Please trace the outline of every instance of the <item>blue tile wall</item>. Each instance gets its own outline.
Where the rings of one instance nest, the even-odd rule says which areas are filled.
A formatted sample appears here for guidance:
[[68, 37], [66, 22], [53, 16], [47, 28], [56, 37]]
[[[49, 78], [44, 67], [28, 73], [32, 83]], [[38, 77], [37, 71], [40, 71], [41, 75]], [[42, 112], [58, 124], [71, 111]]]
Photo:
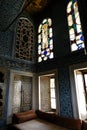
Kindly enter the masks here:
[[[10, 72], [10, 69], [12, 69], [24, 71], [35, 72], [35, 67], [34, 63], [31, 63], [31, 62], [18, 59], [16, 59], [12, 56], [14, 43], [15, 37], [15, 33], [17, 21], [19, 17], [12, 23], [13, 20], [17, 17], [21, 10], [23, 6], [23, 4], [25, 0], [1, 0], [0, 3], [0, 67], [2, 67], [7, 68]], [[6, 124], [6, 119], [7, 109], [8, 93], [9, 86], [9, 82], [8, 81], [7, 88], [8, 88], [6, 94], [6, 107], [3, 118], [0, 118], [0, 128]], [[26, 13], [24, 15], [26, 18]], [[9, 73], [8, 75], [8, 80], [9, 78]], [[10, 28], [9, 25], [9, 24], [11, 24]]]
[[[9, 68], [17, 69], [21, 70], [25, 70], [25, 71], [27, 70], [32, 72], [34, 70], [34, 66], [33, 63], [31, 63], [27, 61], [19, 60], [13, 58], [15, 57], [12, 57], [13, 49], [15, 38], [15, 32], [18, 18], [22, 16], [19, 16], [16, 20], [15, 18], [20, 12], [23, 6], [24, 0], [13, 0], [15, 1], [7, 0], [3, 0], [0, 4], [1, 5], [0, 12], [1, 15], [0, 16], [1, 17], [0, 20], [0, 66], [3, 66]], [[9, 28], [7, 28], [9, 25], [14, 19], [15, 19], [15, 20]], [[27, 13], [24, 13], [23, 16], [26, 17], [30, 17], [25, 15], [27, 15]]]
[[0, 2], [0, 54], [1, 56], [10, 57], [12, 56], [12, 49], [14, 37], [14, 25], [16, 21], [15, 19], [15, 22], [8, 28], [7, 28], [11, 23], [17, 16], [20, 12], [22, 8], [24, 1], [25, 0], [18, 0], [20, 1], [16, 0], [11, 0], [13, 1], [9, 0], [4, 0]]
[[4, 30], [10, 25], [8, 24], [12, 24], [10, 23], [15, 19], [22, 9], [22, 8], [24, 1], [25, 0], [3, 0], [0, 7], [0, 30]]
[[8, 57], [12, 55], [12, 46], [14, 35], [14, 33], [10, 30], [9, 30], [5, 32], [0, 32], [0, 55], [2, 55]]
[[60, 115], [68, 117], [73, 117], [72, 104], [71, 95], [71, 91], [69, 79], [69, 72], [68, 67], [63, 67], [65, 68], [60, 68], [58, 71], [58, 75], [59, 89], [59, 94], [60, 108]]
[[16, 59], [7, 58], [2, 56], [2, 58], [0, 55], [0, 67], [4, 67], [10, 69], [14, 69], [24, 71], [35, 72], [35, 65], [32, 63], [28, 61], [16, 60], [18, 59], [14, 60]]

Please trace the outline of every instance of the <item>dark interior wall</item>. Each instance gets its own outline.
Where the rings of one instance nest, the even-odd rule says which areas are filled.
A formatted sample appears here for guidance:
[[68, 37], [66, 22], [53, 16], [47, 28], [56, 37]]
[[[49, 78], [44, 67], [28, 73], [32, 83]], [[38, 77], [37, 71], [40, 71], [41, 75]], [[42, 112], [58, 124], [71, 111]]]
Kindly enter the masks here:
[[[46, 71], [54, 69], [57, 69], [58, 71], [58, 81], [59, 93], [60, 111], [60, 115], [71, 117], [73, 117], [73, 111], [72, 100], [71, 89], [70, 80], [69, 69], [70, 65], [71, 65], [84, 62], [87, 61], [87, 55], [85, 55], [84, 50], [80, 50], [76, 52], [71, 52], [70, 47], [69, 35], [68, 28], [67, 15], [66, 13], [67, 5], [69, 1], [70, 0], [66, 1], [61, 0], [61, 1], [54, 0], [54, 1], [51, 6], [44, 11], [43, 14], [40, 15], [40, 14], [36, 16], [37, 30], [40, 23], [44, 18], [48, 17], [52, 18], [53, 35], [54, 45], [54, 59], [53, 59], [39, 63], [36, 64], [37, 68], [37, 73]], [[85, 41], [85, 45], [87, 42], [87, 36], [86, 29], [85, 27], [87, 22], [83, 19], [85, 18], [86, 20], [86, 13], [84, 13], [85, 7], [86, 7], [85, 4], [83, 4], [82, 0], [79, 0], [79, 12], [81, 13], [81, 17], [82, 27], [84, 33]], [[82, 6], [81, 4], [80, 2], [82, 2]]]
[[78, 4], [79, 8], [78, 7], [80, 14], [81, 21], [83, 32], [84, 37], [85, 41], [85, 43], [86, 47], [85, 45], [86, 51], [87, 53], [87, 4], [86, 0], [78, 0]]
[[52, 17], [53, 21], [52, 19], [53, 23], [53, 32], [54, 46], [55, 54], [55, 58], [58, 58], [69, 54], [70, 48], [69, 38], [68, 31], [68, 27], [67, 18], [66, 9], [67, 3], [63, 1], [59, 1], [61, 2], [57, 2], [55, 5], [54, 7], [53, 5]]
[[62, 1], [53, 0], [55, 1], [51, 3], [49, 8], [46, 8], [45, 11], [41, 13], [41, 16], [40, 14], [36, 16], [37, 28], [38, 28], [39, 23], [42, 22], [43, 19], [49, 17], [52, 19], [53, 36], [54, 45], [54, 49], [55, 59], [69, 54], [70, 52], [70, 44], [69, 39], [68, 26], [67, 19], [66, 8], [68, 1], [67, 2], [60, 0]]
[[[42, 13], [38, 15], [37, 13], [35, 21], [37, 23], [36, 26], [37, 27], [36, 29], [38, 30], [38, 27], [40, 23], [41, 23], [44, 18], [50, 17], [52, 20], [53, 35], [54, 47], [54, 59], [52, 60], [50, 60], [43, 62], [43, 66], [42, 67], [42, 63], [37, 63], [37, 72], [44, 71], [47, 69], [58, 68], [60, 66], [69, 65], [67, 66], [74, 64], [82, 62], [85, 62], [87, 58], [87, 57], [84, 52], [84, 49], [80, 50], [76, 52], [71, 52], [70, 46], [69, 33], [68, 27], [67, 14], [66, 9], [67, 11], [67, 7], [69, 0], [67, 1], [60, 0], [62, 1], [53, 0], [55, 1], [51, 3], [49, 9], [48, 7], [44, 10], [46, 11], [40, 12]], [[87, 38], [86, 34], [87, 35], [86, 31], [87, 29], [86, 24], [87, 18], [86, 20], [87, 16], [86, 13], [83, 12], [86, 12], [86, 7], [84, 3], [86, 1], [79, 0], [78, 3], [79, 7], [79, 11], [81, 18], [82, 27], [85, 40], [85, 44], [87, 44]], [[52, 66], [48, 67], [50, 66], [47, 64], [51, 64]]]

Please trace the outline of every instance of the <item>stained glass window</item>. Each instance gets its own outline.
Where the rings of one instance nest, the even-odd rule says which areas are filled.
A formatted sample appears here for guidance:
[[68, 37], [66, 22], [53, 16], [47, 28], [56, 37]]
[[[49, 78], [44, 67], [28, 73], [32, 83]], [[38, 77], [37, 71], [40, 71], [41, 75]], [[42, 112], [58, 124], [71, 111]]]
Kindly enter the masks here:
[[17, 33], [16, 40], [16, 45], [15, 50], [16, 48], [15, 53], [15, 57], [21, 59], [30, 61], [34, 61], [34, 35], [33, 26], [31, 22], [32, 21], [30, 21], [26, 18], [20, 18], [18, 22], [17, 28], [17, 32], [16, 35]]
[[54, 57], [53, 48], [53, 40], [52, 25], [52, 20], [49, 18], [46, 19], [45, 18], [39, 26], [38, 31], [38, 62], [46, 61], [48, 59], [52, 59]]
[[72, 0], [68, 3], [67, 10], [67, 18], [68, 20], [69, 34], [71, 46], [71, 51], [74, 51], [84, 48], [84, 36], [83, 36], [81, 24], [80, 17], [78, 9], [78, 5], [77, 0]]

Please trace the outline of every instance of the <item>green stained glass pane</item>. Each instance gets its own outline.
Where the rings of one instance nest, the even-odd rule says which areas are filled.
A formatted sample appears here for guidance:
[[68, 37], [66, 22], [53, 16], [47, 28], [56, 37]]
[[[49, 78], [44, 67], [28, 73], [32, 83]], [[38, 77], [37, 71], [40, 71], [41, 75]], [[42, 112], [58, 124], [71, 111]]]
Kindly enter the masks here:
[[52, 25], [52, 21], [49, 17], [48, 21], [48, 25], [51, 26]]

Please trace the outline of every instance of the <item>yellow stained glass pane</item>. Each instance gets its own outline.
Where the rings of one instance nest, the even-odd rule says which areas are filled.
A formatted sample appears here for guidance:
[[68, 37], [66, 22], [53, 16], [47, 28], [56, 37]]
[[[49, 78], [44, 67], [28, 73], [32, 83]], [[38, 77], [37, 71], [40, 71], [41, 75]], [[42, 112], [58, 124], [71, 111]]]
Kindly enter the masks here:
[[77, 27], [77, 31], [78, 33], [82, 31], [81, 26], [82, 25], [77, 24], [76, 27]]
[[44, 57], [45, 62], [47, 59], [47, 57]]
[[72, 1], [70, 1], [67, 7], [67, 13], [70, 13], [71, 11], [71, 9]]
[[47, 50], [47, 52], [51, 50], [49, 48], [45, 49]]
[[38, 43], [41, 43], [41, 35], [38, 35]]
[[68, 18], [68, 25], [71, 26], [73, 25], [72, 15], [69, 15]]
[[50, 28], [49, 31], [49, 33], [52, 33], [52, 28]]
[[44, 19], [42, 22], [43, 24], [46, 23], [47, 19]]
[[49, 35], [50, 39], [53, 35], [51, 32]]
[[52, 51], [50, 54], [50, 59], [54, 57], [54, 55]]
[[78, 49], [77, 45], [75, 44], [77, 43], [73, 43], [71, 46], [71, 51], [74, 51]]
[[67, 13], [70, 13], [71, 12], [71, 8], [67, 8]]
[[39, 50], [38, 49], [38, 54], [40, 54]]
[[70, 40], [74, 40], [75, 39], [75, 35], [74, 30], [73, 28], [69, 30], [69, 35], [70, 33], [69, 37], [70, 35]]
[[53, 48], [53, 44], [51, 44], [50, 47], [51, 51]]
[[52, 24], [52, 21], [49, 17], [48, 22], [49, 26], [53, 25]]
[[67, 8], [71, 8], [72, 2], [71, 0], [68, 4]]
[[42, 32], [41, 31], [41, 29], [42, 25], [40, 24], [38, 29], [38, 33]]
[[72, 35], [74, 34], [74, 28], [72, 28], [69, 30], [69, 34]]
[[39, 44], [38, 49], [41, 50], [41, 45], [40, 46]]
[[42, 60], [42, 58], [40, 56], [38, 59], [38, 62], [41, 62]]
[[44, 55], [44, 54], [42, 54], [41, 56], [43, 59]]
[[80, 17], [79, 18], [79, 13], [76, 13], [75, 18], [76, 18], [76, 22], [77, 24], [81, 24]]
[[50, 45], [53, 44], [53, 39], [50, 40]]
[[75, 14], [78, 10], [78, 6], [77, 1], [73, 4], [74, 12]]

